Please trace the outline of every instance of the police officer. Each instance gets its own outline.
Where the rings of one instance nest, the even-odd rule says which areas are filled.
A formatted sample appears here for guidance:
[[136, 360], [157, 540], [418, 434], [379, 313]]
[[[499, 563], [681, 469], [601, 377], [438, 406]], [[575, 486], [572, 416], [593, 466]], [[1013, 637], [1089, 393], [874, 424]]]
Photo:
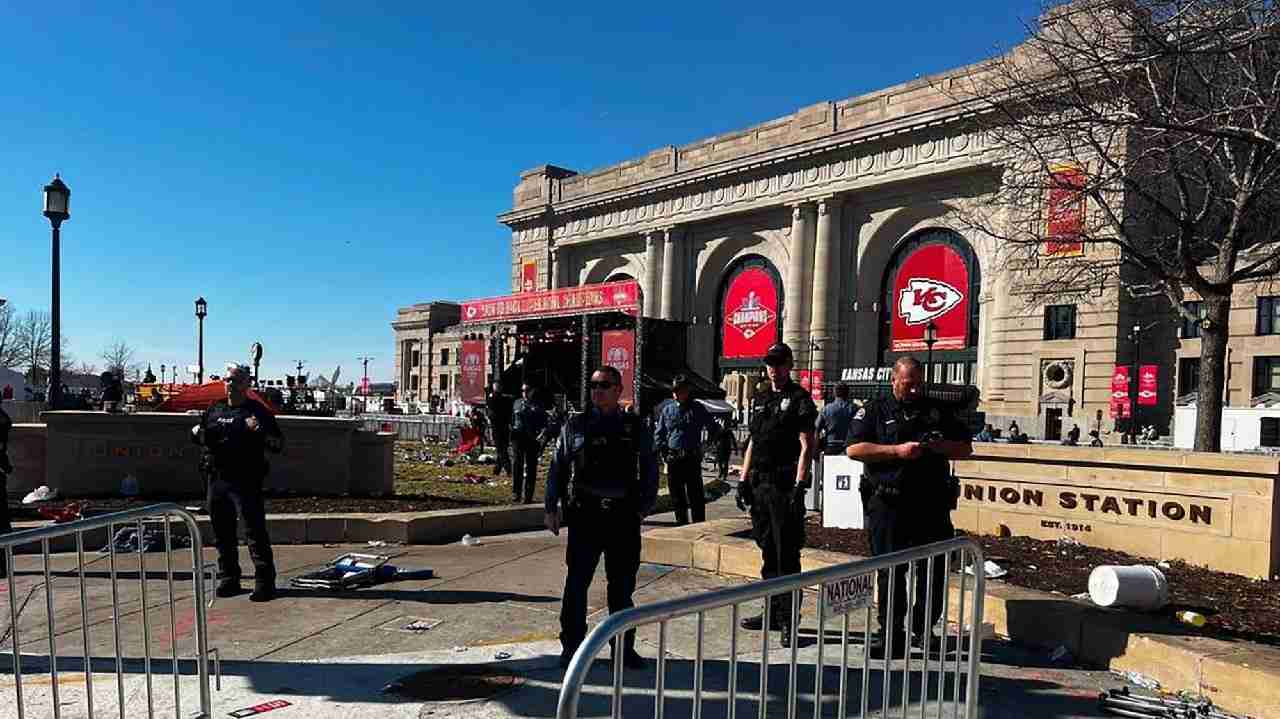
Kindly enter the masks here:
[[[13, 470], [7, 455], [7, 444], [12, 422], [8, 414], [0, 406], [0, 535], [12, 532], [12, 527], [9, 513], [7, 489], [7, 477]], [[0, 549], [0, 578], [7, 577], [7, 565], [6, 552]]]
[[848, 400], [849, 392], [848, 386], [842, 383], [836, 385], [834, 392], [836, 398], [824, 407], [819, 416], [815, 428], [817, 436], [822, 445], [825, 454], [838, 454], [843, 453], [850, 420], [854, 413], [854, 409]]
[[536, 398], [535, 388], [526, 382], [521, 386], [522, 398], [514, 403], [511, 424], [511, 436], [513, 487], [513, 502], [518, 503], [522, 501], [527, 504], [533, 501], [538, 461], [544, 445], [545, 434], [548, 424], [548, 412]]
[[713, 436], [719, 428], [704, 407], [691, 399], [689, 380], [684, 374], [674, 376], [672, 387], [672, 400], [664, 403], [659, 412], [654, 431], [654, 446], [666, 463], [668, 484], [678, 525], [688, 525], [692, 511], [692, 522], [705, 522], [705, 496], [702, 478], [702, 433], [705, 428]]
[[228, 364], [224, 381], [227, 398], [217, 402], [202, 414], [200, 423], [193, 431], [194, 440], [205, 448], [204, 463], [210, 468], [207, 502], [218, 555], [220, 577], [216, 592], [219, 597], [229, 597], [240, 593], [240, 570], [237, 546], [237, 510], [245, 522], [249, 553], [255, 567], [255, 587], [250, 597], [255, 602], [271, 601], [275, 594], [275, 567], [266, 525], [262, 493], [264, 481], [269, 469], [264, 450], [279, 453], [283, 447], [283, 437], [275, 418], [262, 404], [247, 396], [250, 380], [250, 369], [244, 365]]
[[513, 411], [513, 399], [508, 395], [503, 393], [500, 382], [495, 381], [492, 386], [492, 390], [486, 402], [489, 415], [489, 421], [493, 431], [496, 460], [493, 472], [495, 476], [500, 475], [504, 468], [510, 475], [511, 471], [511, 460], [509, 443]]
[[[567, 574], [560, 617], [562, 652], [559, 665], [566, 668], [586, 634], [587, 592], [601, 555], [605, 558], [608, 609], [611, 613], [632, 607], [641, 546], [640, 531], [642, 519], [653, 509], [657, 494], [657, 466], [651, 436], [637, 415], [623, 411], [619, 405], [622, 376], [613, 366], [602, 366], [593, 373], [590, 382], [592, 406], [586, 413], [573, 415], [565, 424], [557, 442], [548, 479], [545, 501], [545, 525], [555, 535], [568, 518]], [[624, 636], [622, 661], [627, 668], [643, 668], [644, 661], [634, 649], [634, 630]]]
[[[742, 478], [738, 487], [738, 503], [741, 508], [750, 507], [754, 537], [762, 553], [762, 579], [800, 572], [800, 553], [804, 540], [804, 496], [810, 484], [808, 472], [814, 441], [814, 429], [817, 411], [808, 391], [792, 380], [793, 353], [788, 345], [780, 343], [771, 346], [764, 357], [769, 381], [753, 400], [753, 409], [749, 425], [750, 437], [744, 457]], [[779, 629], [783, 646], [790, 646], [792, 638], [791, 593], [786, 592], [770, 598], [770, 630]], [[741, 626], [752, 631], [764, 629], [763, 615], [742, 619]]]
[[[854, 414], [849, 430], [846, 456], [864, 463], [866, 470], [860, 487], [873, 556], [953, 538], [954, 532], [949, 513], [955, 508], [958, 486], [950, 473], [948, 460], [966, 458], [972, 453], [971, 434], [948, 408], [924, 396], [923, 368], [915, 358], [903, 357], [894, 366], [891, 394], [868, 402]], [[915, 564], [914, 610], [907, 626], [906, 566], [894, 567], [892, 585], [885, 570], [877, 580], [877, 611], [880, 630], [871, 647], [872, 656], [900, 658], [907, 654], [907, 630], [916, 646], [923, 647], [927, 637], [932, 649], [939, 643], [931, 631], [941, 614], [946, 584], [943, 562], [933, 561], [931, 616], [925, 617], [928, 574], [924, 560]], [[894, 616], [887, 617], [889, 586], [894, 593]]]

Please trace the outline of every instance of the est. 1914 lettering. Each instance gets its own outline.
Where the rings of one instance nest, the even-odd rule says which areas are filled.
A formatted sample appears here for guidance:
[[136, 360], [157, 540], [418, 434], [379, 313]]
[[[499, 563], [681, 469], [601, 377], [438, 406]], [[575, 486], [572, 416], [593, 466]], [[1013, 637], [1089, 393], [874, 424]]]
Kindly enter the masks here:
[[1041, 520], [1041, 527], [1051, 529], [1060, 529], [1068, 531], [1081, 532], [1092, 532], [1091, 524], [1071, 522], [1066, 522], [1051, 520]]

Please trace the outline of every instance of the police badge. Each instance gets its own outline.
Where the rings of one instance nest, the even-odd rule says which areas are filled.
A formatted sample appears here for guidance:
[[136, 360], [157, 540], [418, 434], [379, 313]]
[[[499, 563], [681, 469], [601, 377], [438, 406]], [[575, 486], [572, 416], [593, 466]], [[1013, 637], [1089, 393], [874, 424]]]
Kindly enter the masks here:
[[789, 407], [791, 403], [791, 397], [787, 397], [783, 398], [780, 404], [780, 410], [785, 412]]
[[928, 417], [930, 424], [937, 424], [940, 420], [940, 415], [939, 411], [935, 408], [930, 410]]

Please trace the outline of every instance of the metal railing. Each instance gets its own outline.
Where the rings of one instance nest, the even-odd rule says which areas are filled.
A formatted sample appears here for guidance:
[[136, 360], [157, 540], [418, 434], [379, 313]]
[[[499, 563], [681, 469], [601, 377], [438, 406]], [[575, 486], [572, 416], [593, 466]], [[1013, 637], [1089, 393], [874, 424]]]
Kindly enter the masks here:
[[430, 436], [446, 442], [456, 441], [460, 434], [460, 429], [469, 424], [467, 419], [435, 415], [417, 417], [398, 415], [380, 415], [372, 416], [366, 414], [358, 416], [365, 430], [375, 432], [390, 431], [396, 434], [398, 440], [411, 441], [418, 441]]
[[[8, 567], [7, 587], [9, 616], [8, 636], [18, 719], [28, 716], [22, 666], [21, 614], [30, 601], [43, 586], [48, 658], [48, 695], [36, 694], [36, 699], [49, 699], [49, 706], [40, 715], [60, 719], [63, 711], [60, 664], [72, 663], [59, 655], [54, 578], [79, 578], [79, 632], [82, 636], [83, 678], [76, 677], [74, 683], [84, 685], [84, 713], [76, 715], [95, 717], [94, 674], [114, 673], [118, 717], [144, 716], [140, 708], [126, 709], [127, 694], [125, 688], [126, 663], [136, 666], [136, 658], [126, 660], [122, 650], [121, 604], [118, 559], [126, 556], [115, 547], [116, 527], [133, 527], [137, 533], [137, 570], [142, 638], [142, 665], [148, 718], [156, 715], [151, 614], [167, 605], [169, 658], [155, 658], [155, 662], [170, 665], [173, 682], [173, 717], [182, 716], [182, 697], [178, 608], [179, 597], [175, 592], [173, 518], [184, 523], [190, 543], [192, 602], [191, 629], [194, 635], [194, 666], [198, 684], [199, 719], [211, 716], [205, 572], [200, 531], [193, 516], [173, 503], [156, 505], [3, 535], [0, 542]], [[92, 648], [86, 567], [104, 559], [108, 561], [114, 663], [100, 658], [96, 672]], [[165, 570], [156, 574], [167, 580], [168, 598], [157, 607], [150, 606], [147, 583], [149, 578], [144, 540], [147, 526], [163, 525]], [[14, 547], [36, 543], [40, 546], [42, 583], [32, 584], [20, 605], [15, 575], [35, 573], [17, 570]], [[50, 541], [74, 536], [75, 566], [70, 570], [53, 571], [52, 565], [57, 557], [51, 556]], [[85, 563], [85, 533], [105, 529], [106, 556]]]
[[[797, 717], [798, 681], [799, 610], [805, 589], [817, 586], [817, 642], [812, 705], [815, 718], [831, 708], [823, 686], [828, 665], [824, 655], [828, 617], [827, 588], [849, 578], [866, 577], [855, 586], [870, 588], [873, 572], [879, 582], [886, 581], [890, 573], [905, 573], [908, 623], [919, 608], [914, 597], [918, 571], [926, 572], [924, 617], [932, 617], [936, 561], [943, 561], [940, 621], [943, 625], [939, 643], [930, 625], [919, 669], [919, 707], [912, 706], [912, 656], [908, 646], [899, 671], [892, 668], [894, 633], [887, 632], [878, 706], [879, 716], [890, 717], [895, 686], [901, 691], [901, 716], [951, 716], [972, 719], [977, 716], [985, 581], [981, 546], [972, 539], [958, 538], [854, 562], [637, 607], [611, 615], [592, 630], [573, 657], [563, 679], [557, 709], [558, 719], [577, 719], [585, 682], [598, 652], [612, 642], [612, 691], [610, 717], [622, 717], [624, 692], [621, 644], [625, 631], [658, 624], [656, 672], [653, 688], [653, 717], [662, 719], [667, 701], [668, 623], [684, 617], [696, 617], [691, 707], [675, 713], [701, 719], [705, 708], [719, 709], [730, 719], [739, 715], [739, 607], [746, 602], [763, 599], [762, 626], [770, 627], [770, 597], [790, 593], [792, 638], [790, 642], [785, 717]], [[865, 608], [860, 687], [850, 707], [850, 612], [843, 611], [835, 701], [838, 718], [857, 708], [859, 717], [871, 716], [873, 692], [871, 665], [873, 607], [869, 597], [855, 608]], [[731, 631], [728, 652], [727, 691], [704, 697], [705, 644], [704, 637], [708, 611], [730, 608]], [[760, 647], [758, 692], [754, 696], [760, 719], [775, 715], [769, 711], [769, 632], [764, 630]], [[931, 696], [931, 643], [940, 644], [934, 671], [937, 677], [936, 693]], [[894, 582], [890, 582], [885, 616], [894, 617]], [[951, 616], [951, 592], [958, 584], [957, 611]], [[954, 625], [954, 662], [948, 649]], [[971, 592], [966, 567], [974, 569]], [[966, 616], [966, 596], [971, 594], [970, 614]], [[967, 625], [969, 642], [962, 641]], [[832, 609], [840, 612], [840, 598]], [[627, 716], [638, 715], [633, 706]], [[900, 673], [900, 683], [892, 681]]]

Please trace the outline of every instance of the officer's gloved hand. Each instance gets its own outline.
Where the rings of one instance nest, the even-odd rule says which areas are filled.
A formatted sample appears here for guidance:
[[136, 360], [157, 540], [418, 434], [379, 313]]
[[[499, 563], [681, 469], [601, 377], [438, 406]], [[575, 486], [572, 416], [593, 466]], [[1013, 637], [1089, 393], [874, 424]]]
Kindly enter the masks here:
[[750, 485], [748, 481], [744, 479], [738, 483], [736, 495], [736, 504], [741, 511], [747, 511], [753, 501], [753, 493]]
[[792, 492], [791, 501], [793, 507], [804, 507], [807, 493], [810, 487], [809, 483], [803, 483], [797, 485]]

